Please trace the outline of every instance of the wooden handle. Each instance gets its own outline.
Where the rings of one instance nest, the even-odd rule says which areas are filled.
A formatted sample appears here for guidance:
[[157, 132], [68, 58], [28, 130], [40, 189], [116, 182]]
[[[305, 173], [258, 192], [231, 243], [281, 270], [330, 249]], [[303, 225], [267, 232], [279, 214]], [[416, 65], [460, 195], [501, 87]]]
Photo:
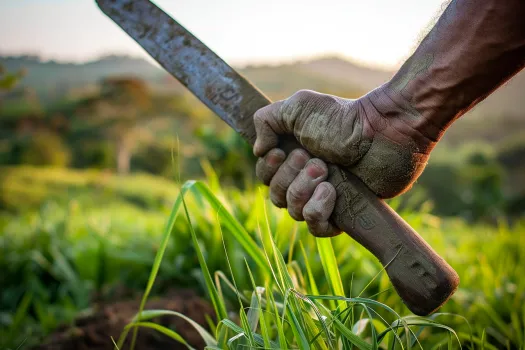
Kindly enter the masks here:
[[[328, 164], [329, 174], [328, 181], [335, 187], [337, 194], [336, 204], [331, 219], [338, 228], [345, 232], [376, 256], [386, 269], [391, 281], [397, 292], [409, 309], [416, 315], [425, 316], [435, 311], [447, 301], [454, 293], [459, 283], [459, 277], [455, 270], [428, 245], [418, 233], [381, 199], [376, 196], [358, 177], [332, 164]], [[293, 137], [284, 137], [279, 145], [287, 154], [296, 148], [301, 147]]]
[[376, 256], [385, 267], [394, 287], [407, 306], [414, 314], [424, 316], [436, 311], [441, 306], [453, 295], [459, 283], [459, 277], [455, 270], [431, 248], [417, 232], [381, 199], [380, 199], [356, 176], [333, 165], [329, 165], [329, 182], [336, 188], [337, 196], [336, 205], [331, 218], [337, 227], [348, 234]]

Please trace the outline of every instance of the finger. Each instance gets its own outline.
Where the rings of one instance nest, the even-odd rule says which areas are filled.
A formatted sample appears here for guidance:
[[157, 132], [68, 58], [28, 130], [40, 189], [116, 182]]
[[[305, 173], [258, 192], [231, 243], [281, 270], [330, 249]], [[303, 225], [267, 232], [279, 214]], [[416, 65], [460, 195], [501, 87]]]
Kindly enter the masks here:
[[278, 146], [278, 134], [283, 134], [287, 132], [283, 129], [280, 120], [280, 111], [283, 101], [278, 101], [256, 111], [254, 117], [254, 121], [256, 133], [256, 140], [254, 144], [254, 154], [259, 157], [260, 157], [267, 153], [269, 150]]
[[311, 197], [317, 186], [327, 178], [328, 174], [328, 170], [326, 164], [321, 160], [316, 158], [314, 159], [310, 159], [306, 165], [290, 185], [286, 194], [286, 199], [288, 211], [291, 217], [298, 221], [302, 221], [304, 220], [302, 212], [305, 205]]
[[266, 185], [268, 185], [275, 174], [286, 158], [286, 154], [282, 149], [274, 148], [267, 153], [264, 157], [258, 159], [256, 166], [256, 176]]
[[303, 149], [294, 149], [288, 156], [284, 162], [279, 168], [271, 180], [270, 185], [270, 198], [273, 204], [278, 207], [283, 208], [287, 206], [286, 199], [286, 193], [290, 185], [306, 164], [310, 158], [309, 154]]
[[340, 233], [340, 230], [331, 224], [329, 220], [334, 208], [336, 199], [336, 192], [334, 187], [328, 182], [322, 182], [317, 186], [311, 199], [306, 204], [303, 209], [303, 216], [311, 233], [315, 236], [320, 237], [329, 237], [334, 236]]

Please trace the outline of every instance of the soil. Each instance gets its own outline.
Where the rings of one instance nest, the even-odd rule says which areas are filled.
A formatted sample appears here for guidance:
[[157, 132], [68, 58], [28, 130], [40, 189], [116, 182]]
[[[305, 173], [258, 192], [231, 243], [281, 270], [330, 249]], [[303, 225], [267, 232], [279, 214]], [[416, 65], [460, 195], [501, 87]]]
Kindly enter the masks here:
[[[89, 349], [99, 350], [114, 349], [111, 337], [117, 341], [123, 329], [138, 311], [140, 299], [136, 298], [132, 300], [120, 301], [98, 306], [90, 314], [78, 317], [72, 325], [62, 327], [49, 336], [43, 344], [32, 349], [34, 350], [63, 350], [76, 349], [80, 350]], [[162, 297], [152, 298], [146, 305], [145, 309], [159, 309], [176, 311], [188, 316], [208, 330], [205, 314], [215, 319], [212, 306], [193, 291], [184, 289], [170, 290]], [[135, 349], [139, 350], [160, 349], [188, 349], [184, 345], [152, 329], [139, 328]], [[149, 321], [163, 325], [177, 332], [192, 346], [197, 349], [203, 349], [205, 345], [197, 331], [186, 321], [180, 318], [172, 316], [164, 316]], [[121, 350], [130, 348], [131, 332], [124, 345]]]

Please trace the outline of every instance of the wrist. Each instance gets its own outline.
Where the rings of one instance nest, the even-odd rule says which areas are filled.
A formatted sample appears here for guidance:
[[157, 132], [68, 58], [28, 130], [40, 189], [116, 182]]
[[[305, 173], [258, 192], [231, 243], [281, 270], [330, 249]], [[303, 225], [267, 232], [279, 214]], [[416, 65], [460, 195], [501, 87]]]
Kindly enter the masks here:
[[399, 114], [405, 123], [428, 139], [436, 142], [440, 140], [444, 134], [446, 130], [461, 113], [460, 108], [456, 108], [457, 104], [453, 103], [454, 96], [448, 96], [448, 92], [446, 88], [440, 86], [439, 81], [435, 81], [427, 77], [426, 79], [414, 79], [407, 84], [401, 84], [394, 78], [386, 83], [381, 87], [382, 93], [389, 97], [399, 110]]
[[413, 127], [435, 140], [439, 140], [449, 126], [519, 71], [525, 67], [525, 28], [522, 23], [525, 12], [525, 3], [517, 0], [505, 2], [494, 0], [486, 0], [478, 2], [458, 0], [451, 2], [435, 26], [424, 39], [416, 50], [395, 75], [385, 86], [385, 90], [400, 106], [414, 114]]
[[428, 154], [435, 146], [439, 138], [434, 135], [440, 134], [440, 129], [423, 117], [413, 107], [402, 95], [394, 90], [386, 83], [370, 92], [358, 100], [362, 109], [362, 113], [365, 117], [365, 121], [363, 127], [363, 136], [370, 139], [374, 138], [378, 133], [397, 144], [404, 145], [412, 144], [414, 152]]

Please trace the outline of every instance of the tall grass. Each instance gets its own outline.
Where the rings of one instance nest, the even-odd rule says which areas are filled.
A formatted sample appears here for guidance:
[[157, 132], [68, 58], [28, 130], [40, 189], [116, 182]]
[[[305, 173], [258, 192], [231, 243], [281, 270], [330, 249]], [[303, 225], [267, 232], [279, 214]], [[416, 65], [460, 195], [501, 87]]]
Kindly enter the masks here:
[[[101, 173], [26, 167], [12, 173], [2, 185], [4, 199], [15, 198], [21, 201], [33, 191], [17, 192], [21, 188], [37, 187], [54, 194], [41, 194], [46, 198], [54, 198], [36, 210], [28, 209], [18, 213], [0, 212], [0, 286], [0, 345], [15, 348], [26, 339], [25, 345], [36, 342], [64, 322], [70, 322], [77, 313], [89, 307], [94, 295], [110, 296], [120, 283], [132, 289], [144, 290], [168, 229], [172, 225], [162, 260], [149, 295], [158, 294], [170, 286], [190, 286], [211, 295], [195, 249], [198, 245], [218, 293], [217, 303], [222, 302], [227, 311], [239, 315], [232, 323], [243, 328], [241, 302], [253, 335], [253, 341], [239, 332], [232, 346], [242, 341], [258, 343], [261, 335], [264, 346], [300, 346], [291, 325], [293, 321], [289, 308], [296, 307], [306, 311], [313, 323], [303, 316], [296, 318], [302, 332], [314, 344], [344, 339], [345, 329], [336, 322], [320, 323], [318, 315], [339, 319], [345, 327], [370, 345], [374, 343], [371, 324], [375, 325], [376, 339], [384, 347], [391, 341], [400, 346], [389, 327], [395, 328], [404, 348], [411, 337], [415, 347], [420, 345], [397, 323], [398, 319], [415, 322], [393, 289], [379, 262], [368, 252], [346, 235], [320, 240], [308, 234], [305, 226], [290, 219], [285, 211], [266, 205], [267, 188], [242, 190], [220, 187], [216, 175], [210, 172], [206, 182], [186, 182], [184, 199], [192, 225], [188, 224], [179, 187], [171, 182], [145, 176], [129, 176], [124, 179]], [[417, 211], [406, 209], [399, 212], [460, 274], [461, 283], [454, 297], [437, 314], [427, 319], [447, 325], [454, 329], [463, 347], [493, 349], [521, 349], [525, 344], [525, 280], [522, 275], [525, 264], [525, 222], [498, 226], [470, 225], [460, 219], [441, 219], [429, 214], [425, 206]], [[431, 348], [437, 344], [447, 345], [450, 333], [453, 347], [459, 347], [454, 335], [448, 331], [416, 325], [411, 326], [423, 348]], [[212, 331], [212, 338], [223, 344], [234, 335], [233, 325], [220, 318]], [[167, 226], [167, 220], [175, 208], [176, 218]], [[335, 268], [325, 269], [329, 261]], [[286, 288], [290, 279], [294, 289]], [[366, 304], [362, 299], [379, 303]], [[76, 178], [75, 182], [60, 179]], [[392, 205], [399, 211], [396, 200]]]
[[[451, 350], [455, 344], [461, 346], [461, 341], [454, 330], [429, 318], [412, 316], [402, 317], [387, 305], [372, 299], [345, 296], [337, 260], [330, 238], [317, 239], [316, 243], [324, 273], [317, 281], [326, 281], [332, 294], [324, 295], [313, 294], [312, 290], [317, 291], [316, 283], [310, 286], [298, 261], [291, 255], [287, 264], [277, 245], [269, 223], [267, 212], [257, 220], [259, 237], [255, 240], [230, 213], [226, 212], [219, 200], [204, 183], [192, 181], [185, 184], [172, 209], [146, 290], [139, 312], [130, 327], [154, 327], [145, 321], [153, 315], [175, 314], [169, 311], [151, 310], [144, 314], [143, 307], [157, 275], [167, 242], [173, 231], [175, 219], [182, 207], [191, 232], [192, 240], [204, 278], [208, 294], [213, 304], [218, 321], [214, 337], [200, 327], [196, 327], [206, 341], [207, 349], [260, 348], [273, 349], [350, 349], [355, 348], [363, 350], [423, 347], [417, 336], [427, 329], [442, 329], [451, 335], [442, 335], [443, 341], [432, 344], [434, 348], [445, 346]], [[257, 262], [258, 272], [254, 275], [247, 261], [244, 267], [249, 275], [252, 289], [240, 290], [237, 286], [226, 246], [222, 244], [231, 280], [227, 284], [237, 296], [237, 303], [230, 306], [239, 313], [240, 323], [229, 319], [226, 311], [228, 300], [219, 293], [220, 286], [215, 283], [205, 259], [184, 198], [187, 190], [192, 190], [195, 197], [209, 203], [217, 212], [219, 228], [226, 227], [231, 236], [220, 239], [235, 239], [241, 244], [245, 254]], [[156, 324], [157, 330], [187, 345], [181, 337], [173, 331]], [[119, 341], [120, 349], [125, 340], [126, 331]], [[236, 260], [236, 266], [242, 263]], [[377, 309], [387, 312], [382, 314]], [[224, 276], [224, 272], [216, 271]]]

